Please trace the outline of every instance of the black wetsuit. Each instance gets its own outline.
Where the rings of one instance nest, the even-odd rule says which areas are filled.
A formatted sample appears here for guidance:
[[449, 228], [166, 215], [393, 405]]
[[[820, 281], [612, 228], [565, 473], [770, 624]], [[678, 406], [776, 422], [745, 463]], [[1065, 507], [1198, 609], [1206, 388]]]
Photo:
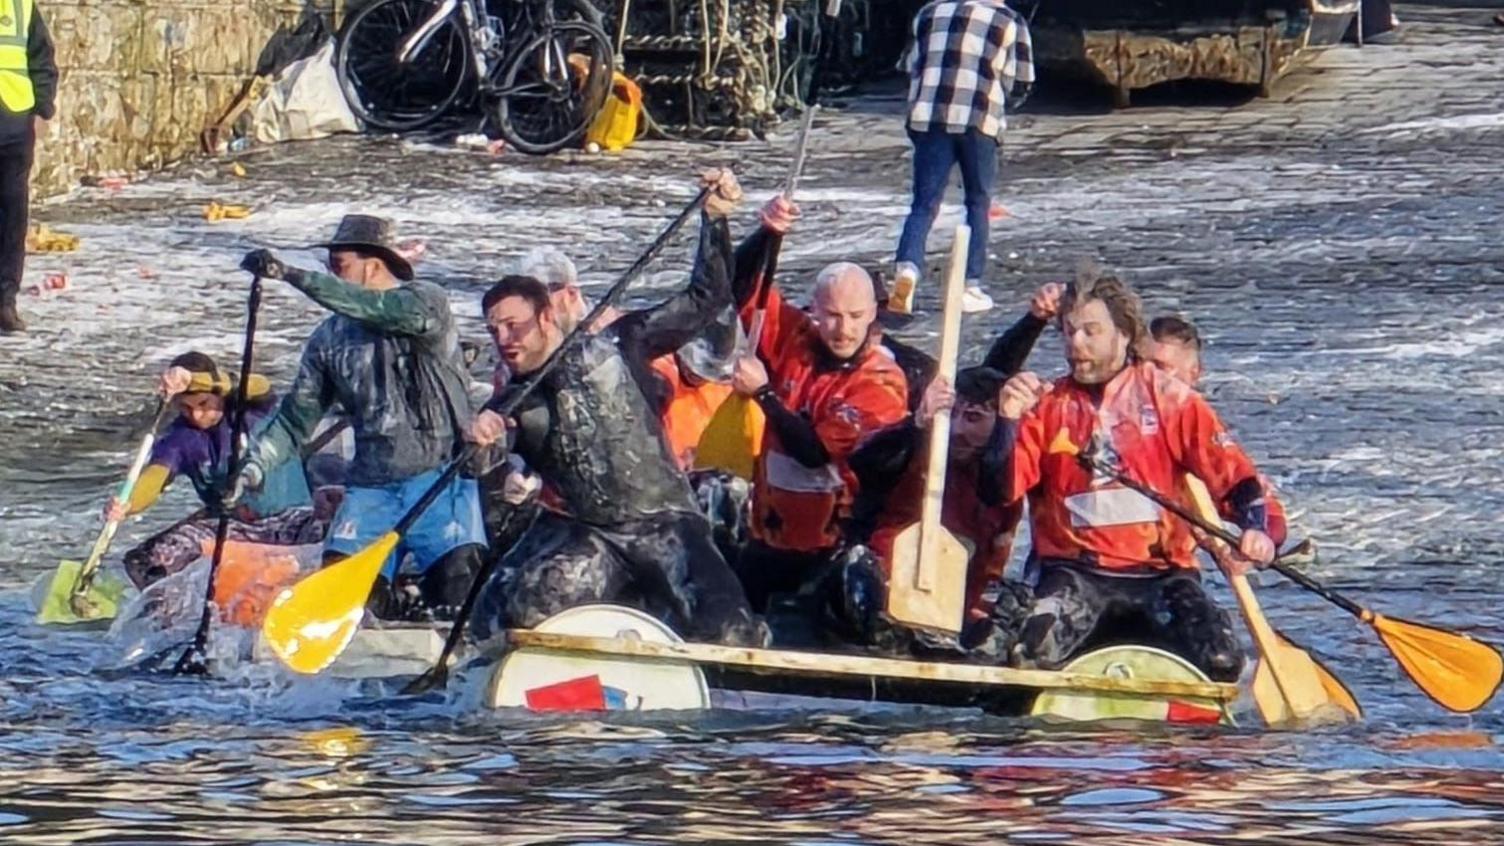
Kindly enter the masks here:
[[[562, 498], [568, 517], [545, 511], [510, 549], [482, 598], [476, 618], [476, 636], [484, 639], [505, 626], [531, 627], [558, 611], [595, 601], [632, 604], [659, 615], [688, 638], [743, 643], [762, 642], [761, 627], [751, 613], [737, 579], [712, 542], [710, 527], [665, 442], [659, 417], [643, 388], [652, 385], [651, 360], [672, 352], [700, 334], [730, 300], [731, 246], [726, 222], [704, 218], [691, 286], [655, 307], [629, 313], [573, 348], [512, 415], [519, 425], [513, 449]], [[482, 478], [483, 502], [491, 526], [512, 522], [496, 516], [509, 508], [498, 493], [504, 471]], [[491, 401], [495, 408], [525, 382], [519, 380]]]

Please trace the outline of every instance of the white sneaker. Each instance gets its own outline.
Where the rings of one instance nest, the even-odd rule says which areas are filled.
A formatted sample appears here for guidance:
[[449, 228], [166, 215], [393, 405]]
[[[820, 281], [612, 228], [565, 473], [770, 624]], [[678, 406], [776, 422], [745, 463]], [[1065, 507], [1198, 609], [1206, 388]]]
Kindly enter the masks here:
[[962, 312], [968, 314], [990, 311], [994, 306], [994, 300], [977, 284], [969, 284], [963, 294], [962, 299]]

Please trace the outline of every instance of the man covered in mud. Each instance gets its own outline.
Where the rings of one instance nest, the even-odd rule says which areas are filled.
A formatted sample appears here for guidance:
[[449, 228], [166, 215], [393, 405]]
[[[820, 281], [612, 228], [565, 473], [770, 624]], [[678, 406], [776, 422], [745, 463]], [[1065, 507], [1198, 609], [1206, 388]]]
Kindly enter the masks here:
[[[481, 597], [474, 632], [482, 640], [509, 626], [530, 627], [565, 609], [597, 601], [635, 605], [659, 616], [689, 638], [752, 645], [765, 643], [765, 630], [751, 612], [734, 575], [711, 541], [710, 528], [662, 436], [662, 425], [645, 393], [654, 359], [678, 349], [702, 332], [730, 300], [731, 246], [727, 218], [742, 193], [730, 171], [707, 172], [702, 182], [712, 188], [705, 205], [691, 285], [656, 306], [625, 314], [566, 351], [562, 360], [507, 419], [494, 412], [558, 350], [567, 337], [544, 282], [525, 276], [506, 276], [487, 292], [481, 304], [496, 347], [513, 375], [510, 384], [478, 415], [470, 432], [474, 442], [518, 455], [557, 493], [565, 513], [543, 512], [511, 550]], [[487, 490], [487, 508], [515, 506], [515, 497]]]
[[[396, 249], [392, 225], [388, 220], [364, 215], [346, 215], [332, 240], [317, 246], [328, 250], [330, 275], [287, 266], [266, 249], [247, 253], [241, 267], [262, 278], [284, 280], [332, 312], [309, 337], [295, 381], [275, 414], [250, 447], [241, 480], [245, 489], [256, 490], [280, 464], [297, 460], [321, 420], [331, 412], [349, 420], [356, 452], [348, 468], [345, 498], [330, 528], [323, 555], [327, 563], [352, 555], [390, 531], [460, 451], [472, 414], [455, 324], [444, 288], [414, 278], [412, 266]], [[484, 535], [475, 480], [456, 477], [404, 536], [375, 584], [368, 607], [377, 617], [420, 619], [449, 616], [463, 600], [483, 555]], [[417, 564], [416, 594], [398, 583], [398, 566], [409, 553]]]
[[[810, 313], [787, 302], [773, 280], [767, 280], [768, 295], [760, 344], [737, 361], [732, 384], [736, 392], [754, 399], [767, 417], [762, 444], [754, 466], [750, 540], [744, 547], [736, 568], [754, 608], [762, 611], [774, 595], [793, 592], [822, 581], [834, 565], [832, 558], [841, 543], [840, 523], [848, 516], [858, 482], [847, 461], [864, 438], [907, 417], [907, 383], [903, 371], [880, 346], [875, 328], [877, 305], [873, 281], [866, 271], [851, 262], [837, 262], [822, 269], [816, 276]], [[758, 295], [760, 261], [768, 234], [788, 232], [798, 209], [777, 197], [762, 210], [762, 227], [738, 247], [734, 291], [738, 308], [750, 312]]]
[[1272, 537], [1264, 489], [1253, 463], [1232, 438], [1209, 405], [1191, 387], [1139, 358], [1147, 338], [1138, 297], [1117, 277], [1089, 271], [1066, 291], [1059, 313], [1070, 373], [1050, 385], [1028, 371], [1007, 380], [998, 402], [1004, 448], [1003, 500], [1012, 504], [1028, 496], [1032, 540], [1041, 571], [1032, 609], [1013, 651], [1021, 665], [1057, 669], [1090, 647], [1121, 639], [1156, 642], [1187, 657], [1215, 680], [1236, 680], [1244, 662], [1230, 619], [1204, 592], [1195, 558], [1196, 542], [1187, 523], [1109, 476], [1117, 471], [1170, 496], [1181, 496], [1184, 475], [1195, 474], [1242, 530], [1236, 563], [1267, 565], [1282, 537]]
[[[149, 510], [176, 478], [187, 477], [204, 506], [126, 553], [123, 560], [125, 571], [139, 590], [182, 570], [212, 550], [228, 469], [231, 435], [230, 412], [238, 380], [220, 370], [209, 355], [193, 351], [174, 358], [160, 378], [159, 391], [166, 401], [175, 402], [180, 414], [155, 443], [148, 462], [126, 502], [112, 497], [104, 512], [105, 520], [117, 520]], [[328, 515], [322, 521], [316, 517], [301, 462], [290, 462], [275, 470], [256, 494], [242, 498], [232, 510], [228, 539], [235, 541], [275, 545], [315, 544], [321, 542]], [[246, 419], [252, 429], [273, 412], [277, 399], [265, 377], [253, 373], [248, 380]]]
[[[736, 341], [735, 311], [729, 301], [701, 333], [679, 349], [652, 359], [653, 377], [640, 384], [652, 407], [658, 410], [666, 438], [680, 467], [688, 471], [693, 465], [695, 449], [717, 408], [731, 394], [730, 372]], [[528, 252], [519, 263], [518, 275], [534, 277], [548, 286], [553, 312], [563, 333], [571, 332], [592, 307], [579, 285], [576, 267], [566, 255], [549, 247]], [[597, 321], [595, 332], [610, 325], [622, 315], [618, 309], [608, 308]], [[497, 388], [504, 386], [507, 366], [504, 361], [498, 364]]]

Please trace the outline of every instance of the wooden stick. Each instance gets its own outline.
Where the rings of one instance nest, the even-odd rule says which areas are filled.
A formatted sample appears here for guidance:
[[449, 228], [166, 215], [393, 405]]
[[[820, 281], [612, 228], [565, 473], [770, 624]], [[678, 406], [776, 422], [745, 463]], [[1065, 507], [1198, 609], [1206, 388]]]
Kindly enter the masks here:
[[1240, 694], [1237, 685], [1208, 682], [1188, 682], [1136, 679], [979, 665], [726, 646], [698, 643], [659, 644], [632, 639], [594, 637], [513, 629], [508, 631], [509, 642], [514, 646], [672, 662], [689, 662], [822, 675], [862, 676], [994, 686], [1058, 689], [1148, 697], [1172, 696], [1230, 702]]
[[[936, 585], [935, 571], [949, 562], [941, 560], [939, 548], [944, 495], [947, 472], [951, 417], [948, 412], [936, 414], [930, 424], [928, 461], [920, 524], [919, 561], [915, 573], [915, 587], [921, 591], [932, 591]], [[962, 307], [961, 301], [964, 290], [964, 263], [971, 235], [970, 228], [964, 224], [956, 226], [947, 275], [942, 323], [941, 340], [936, 376], [943, 376], [954, 386], [959, 348]]]

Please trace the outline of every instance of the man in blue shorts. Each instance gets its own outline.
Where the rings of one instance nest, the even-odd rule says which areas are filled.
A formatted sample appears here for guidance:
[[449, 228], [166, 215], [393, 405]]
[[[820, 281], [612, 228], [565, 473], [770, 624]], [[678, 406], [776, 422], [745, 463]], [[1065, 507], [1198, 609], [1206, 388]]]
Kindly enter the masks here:
[[[241, 267], [260, 277], [286, 281], [332, 312], [309, 337], [295, 381], [278, 410], [253, 441], [240, 482], [253, 491], [273, 466], [295, 459], [321, 419], [330, 412], [349, 419], [356, 446], [344, 500], [329, 529], [323, 557], [327, 563], [349, 556], [377, 540], [420, 498], [460, 449], [472, 415], [456, 330], [446, 291], [436, 284], [414, 280], [411, 264], [396, 251], [392, 224], [385, 219], [348, 214], [330, 241], [316, 246], [328, 249], [331, 275], [288, 267], [266, 249], [247, 253]], [[452, 616], [481, 563], [485, 539], [475, 480], [457, 477], [404, 536], [372, 592], [367, 608], [383, 619]], [[410, 553], [418, 574], [411, 591], [398, 583], [398, 567]]]

